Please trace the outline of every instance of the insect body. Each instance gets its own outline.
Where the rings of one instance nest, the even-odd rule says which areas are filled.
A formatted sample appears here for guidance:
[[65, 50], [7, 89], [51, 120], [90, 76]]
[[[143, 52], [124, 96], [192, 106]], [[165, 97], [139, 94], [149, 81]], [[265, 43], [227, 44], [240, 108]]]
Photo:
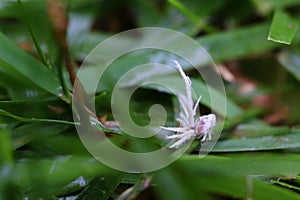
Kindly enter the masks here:
[[207, 140], [211, 140], [212, 136], [213, 128], [216, 124], [216, 115], [212, 114], [201, 116], [195, 120], [196, 110], [198, 105], [201, 99], [201, 95], [195, 104], [192, 99], [192, 91], [191, 82], [188, 76], [187, 77], [182, 68], [178, 62], [174, 61], [185, 83], [186, 94], [178, 94], [177, 96], [180, 106], [180, 111], [179, 116], [176, 120], [180, 123], [180, 127], [161, 127], [164, 129], [178, 133], [165, 137], [168, 139], [175, 139], [175, 142], [168, 147], [173, 148], [178, 148], [187, 141], [195, 137], [198, 138], [202, 137], [201, 141], [203, 142]]

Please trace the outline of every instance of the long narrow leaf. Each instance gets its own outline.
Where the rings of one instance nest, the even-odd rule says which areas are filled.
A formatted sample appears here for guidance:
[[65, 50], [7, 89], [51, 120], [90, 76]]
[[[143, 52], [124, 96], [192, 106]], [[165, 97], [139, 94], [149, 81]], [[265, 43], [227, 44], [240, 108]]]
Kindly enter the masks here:
[[291, 133], [291, 134], [274, 137], [275, 136], [268, 136], [257, 138], [248, 138], [232, 139], [224, 141], [219, 142], [217, 143], [212, 151], [215, 152], [229, 152], [250, 151], [270, 150], [287, 149], [296, 148], [300, 148], [300, 134], [298, 133]]
[[235, 176], [257, 174], [280, 175], [294, 175], [299, 173], [300, 169], [299, 160], [300, 162], [300, 155], [286, 154], [283, 157], [282, 154], [264, 154], [249, 154], [245, 155], [241, 154], [237, 154], [229, 155], [225, 157], [207, 156], [201, 160], [197, 155], [193, 156], [186, 156], [181, 158], [178, 162], [184, 167], [189, 169], [192, 173], [199, 174], [222, 174], [226, 175]]
[[0, 33], [0, 72], [13, 79], [22, 80], [26, 83], [30, 83], [36, 87], [44, 90], [56, 96], [60, 96], [60, 87], [59, 82], [55, 74], [50, 71], [35, 59], [26, 53], [18, 47], [4, 35], [5, 34]]
[[286, 44], [291, 44], [292, 41], [295, 35], [298, 28], [298, 21], [295, 19], [291, 17], [286, 13], [284, 11], [278, 10], [277, 10], [274, 15], [270, 29], [268, 37], [268, 40], [271, 40], [275, 42]]

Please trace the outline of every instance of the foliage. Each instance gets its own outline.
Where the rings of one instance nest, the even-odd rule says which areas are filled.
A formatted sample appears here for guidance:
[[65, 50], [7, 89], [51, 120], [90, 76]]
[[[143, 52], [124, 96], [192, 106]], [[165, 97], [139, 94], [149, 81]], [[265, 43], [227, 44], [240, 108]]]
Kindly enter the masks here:
[[[300, 57], [298, 24], [300, 0], [267, 0], [263, 1], [205, 0], [158, 0], [154, 1], [138, 0], [123, 1], [119, 0], [74, 0], [64, 1], [69, 19], [66, 35], [68, 43], [67, 52], [50, 15], [49, 6], [57, 0], [36, 0], [18, 1], [0, 0], [0, 180], [0, 199], [273, 199], [300, 199], [300, 155], [300, 103], [299, 83], [300, 77]], [[77, 134], [72, 113], [72, 84], [69, 80], [71, 62], [67, 62], [68, 54], [78, 67], [91, 50], [100, 42], [117, 33], [133, 28], [150, 26], [169, 28], [189, 35], [205, 48], [217, 64], [224, 81], [227, 95], [227, 113], [217, 109], [218, 119], [226, 119], [219, 142], [205, 158], [198, 158], [199, 141], [194, 141], [191, 149], [175, 162], [163, 169], [145, 174], [132, 174], [113, 170], [99, 162], [88, 153]], [[152, 54], [159, 55], [165, 63], [169, 63], [171, 57], [162, 52], [145, 51], [140, 54], [131, 54], [114, 62], [97, 89], [97, 95], [95, 99], [97, 115], [105, 123], [104, 117], [112, 121], [110, 100], [113, 86], [124, 73], [137, 64], [149, 63]], [[156, 85], [141, 88], [134, 94], [131, 104], [131, 114], [138, 124], [145, 124], [149, 123], [148, 108], [155, 103], [163, 104], [168, 113], [168, 124], [175, 124], [175, 117], [178, 113], [178, 104], [174, 95]], [[201, 78], [193, 73], [192, 66], [186, 65], [184, 69], [191, 78], [195, 92], [203, 97], [200, 108], [201, 114], [210, 112], [211, 107], [206, 88]], [[128, 139], [120, 131], [110, 131], [115, 144], [123, 143]], [[163, 80], [177, 85], [178, 81], [172, 74], [163, 74]], [[162, 79], [161, 72], [157, 71], [153, 74], [143, 74], [143, 78]], [[123, 41], [115, 41], [116, 45], [109, 50], [114, 51]], [[218, 97], [220, 91], [214, 90], [212, 96]], [[140, 81], [140, 77], [136, 77], [130, 84]], [[86, 73], [92, 77], [93, 72], [87, 69]]]

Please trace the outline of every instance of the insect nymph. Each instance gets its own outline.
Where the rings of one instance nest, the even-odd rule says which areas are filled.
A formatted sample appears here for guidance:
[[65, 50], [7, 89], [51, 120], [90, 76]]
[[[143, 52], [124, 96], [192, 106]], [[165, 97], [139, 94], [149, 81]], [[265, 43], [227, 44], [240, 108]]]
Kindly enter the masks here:
[[178, 94], [177, 96], [180, 106], [180, 111], [179, 116], [176, 120], [179, 122], [180, 126], [178, 127], [162, 127], [163, 129], [179, 133], [165, 137], [168, 139], [175, 139], [175, 142], [168, 147], [173, 148], [178, 148], [187, 141], [193, 138], [198, 138], [202, 136], [201, 142], [208, 140], [211, 140], [213, 128], [216, 124], [216, 116], [213, 114], [205, 115], [195, 119], [197, 107], [201, 99], [201, 95], [198, 99], [194, 105], [192, 97], [192, 92], [191, 81], [188, 76], [187, 77], [182, 68], [178, 62], [174, 61], [179, 71], [179, 72], [185, 83], [186, 94]]

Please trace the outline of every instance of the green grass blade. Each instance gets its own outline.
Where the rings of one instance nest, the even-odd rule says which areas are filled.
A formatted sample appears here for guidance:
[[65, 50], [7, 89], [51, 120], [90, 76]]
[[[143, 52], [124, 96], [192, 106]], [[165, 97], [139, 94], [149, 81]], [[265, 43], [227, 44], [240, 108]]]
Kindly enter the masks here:
[[56, 96], [60, 96], [60, 87], [59, 82], [56, 76], [35, 59], [25, 52], [18, 47], [4, 35], [0, 32], [0, 72], [4, 73], [7, 76], [13, 79], [20, 80], [24, 81], [25, 83], [29, 82], [36, 87], [44, 90]]
[[[0, 174], [0, 179], [3, 180], [1, 184], [8, 184], [12, 189], [5, 192], [23, 192], [18, 195], [26, 194], [31, 199], [38, 199], [44, 197], [43, 199], [50, 199], [51, 196], [54, 196], [60, 192], [62, 187], [73, 181], [77, 178], [81, 176], [87, 176], [94, 177], [111, 173], [113, 171], [100, 164], [100, 162], [92, 158], [84, 156], [77, 156], [71, 155], [69, 156], [62, 156], [51, 158], [44, 158], [36, 159], [32, 160], [28, 159], [15, 163], [14, 167], [6, 174]], [[9, 174], [9, 180], [3, 178]]]
[[11, 137], [11, 133], [9, 131], [2, 129], [0, 129], [0, 167], [7, 164], [11, 164], [13, 161], [13, 155]]
[[269, 40], [279, 43], [287, 44], [291, 44], [292, 41], [295, 35], [298, 28], [298, 21], [295, 19], [289, 16], [288, 14], [281, 10], [277, 10], [274, 15], [270, 29], [268, 37], [268, 41]]
[[27, 145], [31, 147], [30, 148], [34, 149], [38, 152], [52, 152], [65, 155], [90, 155], [86, 148], [78, 136], [74, 131], [70, 132], [67, 132], [63, 134], [53, 135], [48, 137], [37, 139]]
[[284, 199], [287, 200], [291, 200], [298, 199], [298, 195], [290, 191], [268, 183], [261, 181], [255, 179], [250, 176], [237, 177], [219, 176], [205, 177], [205, 176], [198, 179], [198, 184], [209, 192], [227, 196], [234, 197], [240, 199], [265, 199], [280, 200]]
[[300, 187], [298, 187], [285, 183], [278, 180], [271, 180], [272, 183], [275, 183], [283, 187], [285, 187], [291, 189], [297, 190], [300, 191]]
[[28, 29], [29, 31], [33, 41], [36, 49], [39, 55], [42, 62], [47, 68], [51, 69], [51, 67], [46, 58], [45, 54], [44, 54], [40, 45], [37, 40], [37, 38], [36, 38], [29, 21], [25, 19], [27, 19], [25, 12], [26, 13], [23, 9], [21, 0], [18, 0], [19, 8], [22, 14], [22, 16], [25, 20], [26, 25], [27, 23]]
[[275, 137], [273, 136], [268, 136], [257, 138], [246, 138], [232, 139], [218, 142], [214, 147], [213, 152], [229, 152], [250, 151], [271, 150], [285, 149], [296, 148], [300, 148], [300, 133], [293, 133], [289, 134]]
[[155, 172], [155, 176], [153, 177], [154, 181], [154, 183], [158, 185], [157, 186], [156, 190], [158, 191], [161, 198], [160, 199], [172, 200], [173, 199], [189, 199], [194, 200], [199, 199], [200, 196], [204, 198], [204, 194], [202, 189], [198, 187], [197, 182], [196, 184], [195, 177], [197, 176], [191, 176], [188, 169], [181, 166], [178, 166], [172, 165], [168, 167], [161, 170], [157, 172]]
[[0, 109], [0, 115], [8, 117], [14, 119], [18, 121], [25, 122], [44, 122], [53, 123], [62, 124], [71, 125], [75, 125], [75, 122], [62, 120], [46, 119], [29, 118], [19, 117], [21, 116], [14, 115], [4, 110]]
[[68, 126], [60, 124], [39, 123], [30, 123], [22, 126], [20, 126], [14, 129], [12, 134], [13, 136], [13, 145], [15, 148], [19, 148], [25, 145], [34, 140], [35, 140], [48, 137], [60, 133], [68, 128]]
[[33, 41], [37, 51], [39, 55], [41, 60], [46, 67], [50, 69], [52, 68], [48, 62], [44, 53], [43, 52], [41, 47], [37, 40], [37, 38], [36, 38], [30, 25], [31, 24], [28, 24], [28, 28]]
[[211, 174], [220, 174], [232, 176], [249, 175], [254, 174], [277, 175], [294, 175], [299, 173], [300, 169], [299, 160], [300, 162], [300, 156], [291, 154], [284, 154], [284, 156], [281, 154], [266, 154], [260, 153], [262, 154], [229, 154], [225, 157], [207, 156], [201, 159], [196, 155], [185, 156], [179, 159], [179, 163], [185, 168], [189, 169], [192, 173], [200, 175]]
[[78, 195], [77, 200], [99, 199], [104, 200], [109, 199], [109, 198], [121, 182], [124, 175], [123, 173], [116, 173], [112, 175], [102, 176], [97, 177]]
[[168, 0], [168, 1], [171, 5], [177, 9], [183, 14], [190, 20], [194, 23], [197, 23], [199, 21], [199, 17], [194, 13], [190, 11], [186, 6], [179, 1], [175, 0]]
[[[264, 112], [264, 110], [262, 109], [256, 108], [250, 109], [246, 111], [242, 112], [242, 110], [233, 102], [229, 99], [227, 99], [227, 107], [229, 115], [226, 116], [230, 119], [225, 120], [224, 129], [228, 129], [232, 128], [237, 125], [238, 125], [244, 121], [248, 120], [249, 119], [254, 118], [257, 116], [258, 116]], [[232, 110], [230, 109], [234, 109], [234, 113]]]
[[[271, 50], [276, 49], [279, 45], [266, 39], [269, 29], [269, 23], [263, 23], [246, 27], [229, 30], [219, 33], [209, 34], [209, 35], [197, 38], [196, 41], [206, 49], [215, 62], [221, 62], [233, 59], [236, 59], [248, 56], [248, 55], [257, 54]], [[100, 34], [87, 34], [83, 40], [90, 41], [80, 45], [79, 44], [75, 52], [78, 58], [79, 59], [89, 54], [91, 50], [103, 40], [104, 36]], [[122, 62], [124, 69], [128, 62], [132, 66], [137, 63], [141, 63], [139, 60], [143, 61], [142, 63], [148, 63], [153, 62], [149, 58], [147, 51], [145, 55], [140, 54], [137, 56], [133, 54], [133, 55], [125, 59], [124, 58]], [[170, 57], [166, 54], [161, 54], [161, 59], [166, 63]], [[186, 70], [192, 69], [192, 66], [182, 66]], [[179, 42], [175, 40], [173, 42], [170, 38], [170, 44]], [[201, 61], [201, 63], [205, 65], [209, 63]], [[113, 47], [112, 49], [108, 49], [108, 51], [114, 51]], [[123, 69], [119, 68], [117, 69], [120, 71]], [[117, 62], [121, 62], [119, 58]]]
[[228, 60], [241, 58], [252, 54], [256, 54], [271, 50], [279, 46], [278, 44], [265, 40], [268, 33], [268, 24], [257, 24], [259, 25], [250, 26], [238, 29], [221, 32], [222, 33], [211, 34], [207, 36], [199, 38], [198, 42], [208, 51], [215, 62], [220, 62]]
[[0, 109], [4, 110], [14, 115], [20, 116], [26, 118], [37, 118], [58, 119], [66, 119], [70, 120], [74, 119], [70, 116], [72, 114], [71, 109], [68, 104], [56, 99], [51, 100], [51, 99], [47, 100], [41, 99], [40, 100], [22, 101], [0, 101]]
[[252, 123], [248, 124], [241, 124], [236, 127], [236, 135], [240, 137], [253, 137], [251, 138], [257, 137], [270, 136], [274, 136], [286, 134], [290, 133], [291, 129], [289, 126], [272, 126], [262, 123], [264, 122], [258, 121], [253, 121]]

